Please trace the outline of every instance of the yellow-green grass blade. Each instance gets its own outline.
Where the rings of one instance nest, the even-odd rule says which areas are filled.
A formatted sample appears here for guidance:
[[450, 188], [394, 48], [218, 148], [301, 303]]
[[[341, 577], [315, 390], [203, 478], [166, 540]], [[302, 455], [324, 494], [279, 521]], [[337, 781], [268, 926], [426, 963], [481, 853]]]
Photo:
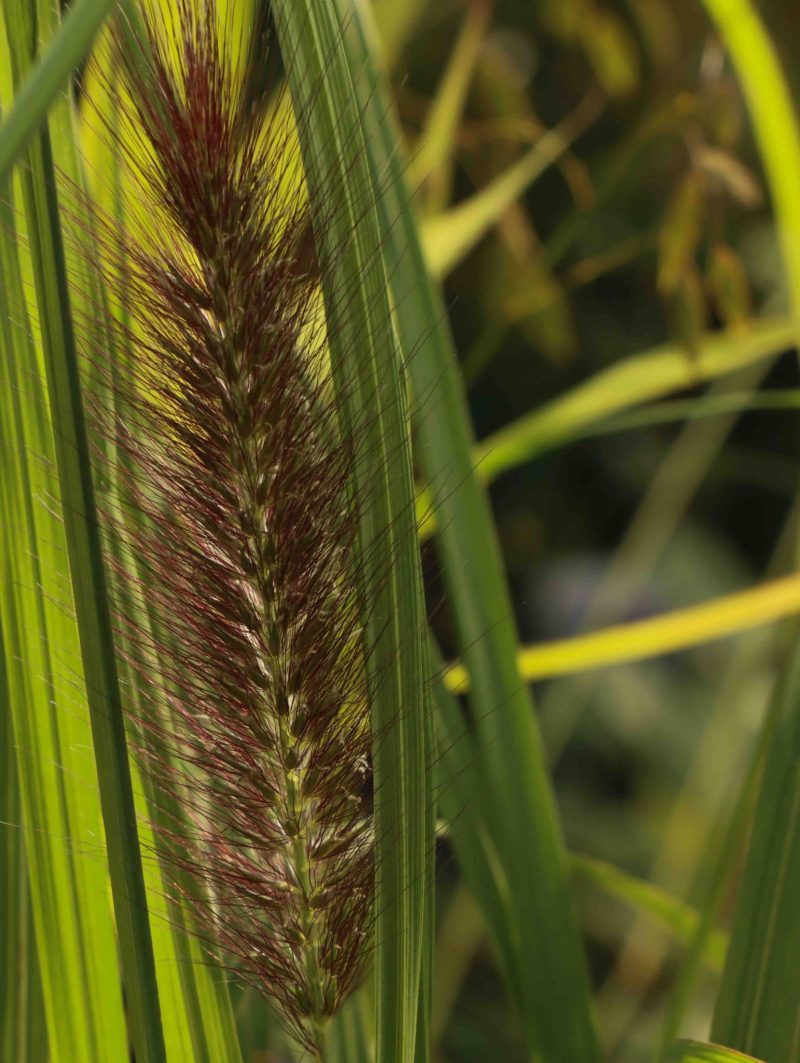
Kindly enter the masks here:
[[32, 149], [31, 169], [23, 177], [34, 257], [34, 267], [62, 498], [70, 569], [72, 576], [96, 758], [120, 946], [133, 1039], [143, 1059], [156, 1062], [163, 1058], [163, 1044], [145, 895], [107, 597], [76, 358], [71, 325], [63, 251], [58, 246], [58, 214], [53, 163], [47, 134]]
[[[162, 878], [156, 862], [149, 861], [146, 867], [153, 917], [153, 936], [159, 964], [158, 977], [166, 1008], [165, 1032], [171, 1060], [185, 1062], [191, 1060], [235, 1061], [240, 1058], [225, 980], [211, 969], [199, 945], [188, 938], [179, 913], [167, 906]], [[118, 965], [108, 904], [96, 904], [96, 896], [107, 896], [107, 873], [96, 859], [91, 865], [85, 859], [82, 864], [94, 872], [92, 890], [80, 904], [84, 922], [94, 922], [97, 915], [108, 924], [107, 941], [109, 948], [104, 951], [96, 940], [84, 950], [96, 972], [88, 982], [86, 991], [101, 988], [116, 1002], [119, 1019], [119, 1038], [107, 1038], [99, 1058], [115, 1057], [123, 1053], [124, 1029], [118, 985], [106, 975]], [[50, 120], [52, 137], [59, 168], [74, 182], [78, 175], [75, 151], [72, 143], [69, 107], [65, 98], [59, 97]], [[145, 836], [150, 837], [148, 822], [155, 814], [155, 808], [148, 814], [139, 802], [138, 812]], [[100, 307], [101, 300], [96, 289], [81, 309]], [[87, 733], [73, 739], [72, 748], [87, 748], [90, 741]], [[95, 780], [83, 792], [97, 805]], [[80, 287], [91, 283], [93, 279], [84, 269]], [[98, 808], [93, 838], [99, 835], [99, 812]], [[58, 487], [50, 485], [49, 492], [55, 496]], [[69, 722], [72, 715], [64, 714], [64, 721]], [[71, 203], [74, 212], [81, 204]], [[84, 293], [78, 289], [79, 300]], [[71, 770], [68, 778], [76, 777]], [[10, 62], [5, 69], [10, 74]]]
[[[521, 647], [518, 656], [520, 673], [528, 682], [631, 662], [682, 650], [787, 618], [800, 612], [800, 574], [796, 574], [767, 581], [753, 588], [729, 594], [713, 600], [646, 619], [560, 640]], [[465, 693], [469, 688], [469, 673], [462, 663], [450, 665], [445, 674], [445, 683], [455, 693]]]
[[89, 724], [81, 692], [81, 666], [65, 571], [64, 527], [50, 509], [59, 492], [51, 466], [53, 442], [46, 419], [46, 400], [36, 351], [27, 320], [10, 187], [0, 192], [0, 451], [3, 514], [0, 549], [3, 565], [2, 625], [22, 816], [30, 877], [31, 899], [48, 1033], [53, 1055], [99, 1062], [112, 1052], [125, 1053], [126, 1037], [120, 985], [107, 974], [118, 966], [102, 848], [102, 829], [94, 766], [86, 751], [91, 747]]
[[[163, 1019], [165, 1045], [169, 1063], [241, 1063], [241, 1053], [225, 977], [192, 933], [197, 931], [190, 912], [177, 897], [159, 858], [144, 860], [144, 872], [149, 901], [154, 954]], [[166, 807], [151, 778], [132, 765], [134, 792], [143, 852], [158, 854], [156, 831], [160, 825], [173, 831], [182, 814], [178, 807]], [[112, 534], [110, 548], [120, 572], [127, 570], [127, 586], [114, 591], [126, 615], [152, 638], [151, 619], [146, 603], [148, 574], [137, 565], [131, 544]], [[121, 676], [128, 691], [128, 708], [136, 721], [148, 714], [167, 712], [166, 695], [158, 659], [151, 660], [152, 674], [149, 683], [123, 662], [134, 657], [134, 651], [120, 634], [122, 654]], [[120, 509], [113, 477], [108, 484], [108, 507]], [[112, 332], [107, 333], [107, 349], [116, 354]]]
[[[143, 860], [143, 870], [148, 900], [151, 931], [167, 1058], [170, 1062], [207, 1063], [208, 1057], [201, 1024], [192, 1024], [198, 1010], [189, 988], [185, 994], [183, 983], [187, 975], [191, 982], [195, 969], [202, 973], [204, 966], [193, 967], [188, 954], [188, 943], [178, 912], [172, 910], [165, 893], [165, 886], [158, 860]], [[80, 267], [80, 283], [86, 286], [89, 298], [84, 298], [76, 282], [71, 286], [76, 313], [83, 313], [88, 349], [104, 352], [109, 364], [116, 365], [119, 359], [108, 315], [107, 302], [98, 278], [80, 262], [70, 268]], [[132, 785], [143, 853], [152, 853], [156, 845], [151, 822], [158, 817], [158, 809], [154, 802], [148, 802], [149, 792], [136, 767], [131, 764]], [[127, 664], [132, 650], [118, 630], [119, 670], [122, 688], [126, 690], [126, 708], [138, 719], [142, 711], [140, 679]], [[114, 447], [110, 441], [99, 440], [98, 445], [104, 451], [103, 474], [98, 477], [97, 497], [104, 512], [121, 513], [116, 500], [115, 465], [107, 453]], [[111, 397], [99, 374], [85, 371], [82, 381], [88, 393], [94, 392], [98, 403], [109, 407]], [[110, 575], [110, 584], [118, 609], [122, 593], [115, 587], [115, 573], [128, 560], [116, 552]], [[70, 206], [79, 216], [88, 233], [92, 232], [93, 220], [86, 204], [79, 202]], [[95, 158], [105, 181], [112, 175], [112, 158]], [[127, 621], [132, 620], [130, 603], [125, 602], [124, 614]], [[193, 1036], [193, 1025], [197, 1025], [197, 1037]]]
[[[169, 1063], [241, 1063], [241, 1051], [228, 993], [226, 972], [215, 966], [197, 939], [191, 915], [171, 894], [175, 887], [169, 885], [159, 860], [151, 858], [143, 862], [150, 909], [153, 944], [163, 1021], [165, 1046]], [[154, 789], [133, 766], [133, 777], [142, 848], [146, 852], [157, 852], [156, 830], [168, 812], [159, 807]]]
[[32, 928], [27, 863], [21, 819], [22, 811], [17, 783], [12, 720], [2, 635], [0, 637], [0, 896], [4, 899], [0, 926], [0, 1058], [11, 1063], [27, 1063], [31, 1060], [44, 1060], [47, 1055], [46, 1027], [42, 1020], [43, 1006]]
[[85, 57], [95, 36], [115, 4], [115, 0], [77, 0], [71, 6], [58, 32], [21, 87], [13, 106], [0, 128], [0, 177], [5, 176], [14, 163], [21, 155], [38, 130], [55, 98], [63, 89], [73, 71]]
[[669, 400], [626, 412], [588, 425], [571, 438], [570, 442], [673, 423], [758, 411], [793, 412], [800, 409], [800, 389], [788, 388], [737, 393], [706, 394], [697, 398]]
[[792, 99], [776, 50], [771, 42], [756, 5], [750, 0], [702, 0], [728, 51], [745, 96], [771, 195], [786, 273], [790, 307], [793, 317], [800, 323], [800, 198], [797, 193], [800, 176], [800, 129]]
[[427, 1058], [427, 1045], [416, 1043], [420, 1007], [424, 1018], [431, 948], [429, 893], [433, 839], [431, 834], [430, 737], [428, 699], [423, 690], [427, 667], [420, 567], [413, 508], [413, 487], [402, 368], [392, 329], [364, 128], [334, 10], [329, 0], [274, 0], [273, 6], [298, 124], [313, 217], [323, 219], [319, 235], [323, 262], [323, 282], [333, 374], [345, 431], [355, 435], [364, 458], [357, 464], [354, 487], [361, 511], [360, 540], [362, 596], [370, 606], [365, 622], [370, 653], [368, 668], [373, 697], [376, 840], [376, 1053], [381, 1063], [409, 1063]]
[[663, 1063], [749, 1063], [763, 1063], [752, 1056], [746, 1055], [726, 1047], [705, 1042], [682, 1040], [673, 1045], [664, 1057]]
[[[689, 360], [684, 349], [672, 344], [665, 344], [622, 360], [538, 409], [482, 440], [475, 449], [474, 456], [477, 473], [487, 484], [509, 470], [571, 440], [584, 437], [597, 425], [608, 425], [608, 431], [616, 430], [611, 418], [672, 392], [696, 386], [730, 374], [777, 355], [795, 345], [796, 328], [790, 319], [776, 318], [754, 323], [749, 330], [729, 333], [708, 333], [699, 343], [697, 356]], [[633, 418], [630, 423], [622, 422], [621, 427], [637, 427]], [[733, 400], [721, 396], [720, 405]]]
[[[384, 190], [379, 203], [386, 238], [386, 256], [396, 320], [414, 392], [419, 460], [429, 480], [442, 522], [437, 542], [461, 650], [472, 675], [476, 757], [481, 769], [481, 787], [470, 803], [480, 801], [503, 879], [512, 922], [501, 927], [496, 904], [487, 915], [497, 941], [506, 941], [514, 956], [507, 958], [507, 976], [520, 1008], [531, 1051], [546, 1060], [589, 1061], [599, 1057], [590, 1011], [587, 972], [572, 910], [566, 858], [530, 698], [516, 667], [516, 636], [502, 565], [485, 495], [473, 474], [471, 430], [441, 297], [430, 282], [404, 183], [399, 139], [386, 86], [379, 75], [369, 35], [366, 6], [340, 3], [338, 10], [358, 79], [359, 97], [372, 133], [367, 146], [376, 181]], [[488, 895], [493, 873], [487, 853], [470, 848], [470, 867], [479, 868]]]
[[[672, 344], [665, 344], [622, 360], [486, 438], [473, 447], [472, 459], [476, 475], [487, 485], [504, 473], [549, 451], [586, 435], [613, 417], [676, 391], [706, 383], [778, 355], [796, 344], [797, 329], [791, 319], [775, 318], [755, 323], [748, 331], [732, 333], [709, 333], [700, 341], [695, 358], [688, 358], [684, 349]], [[435, 514], [431, 508], [429, 492], [422, 490], [418, 496], [417, 509], [421, 536], [428, 537], [435, 528]]]
[[[22, 842], [21, 814], [13, 754], [13, 733], [11, 724], [9, 694], [2, 640], [0, 636], [0, 895], [5, 903], [0, 925], [0, 1045], [3, 1055], [10, 1060], [24, 1058], [27, 1053], [27, 1003], [25, 997], [28, 984], [29, 957], [25, 954], [27, 914], [26, 910], [27, 884]], [[20, 1051], [16, 1046], [18, 1040], [25, 1047]]]
[[[90, 1013], [78, 976], [79, 933], [72, 910], [72, 874], [66, 849], [68, 833], [66, 811], [53, 770], [58, 747], [52, 714], [46, 711], [48, 686], [46, 670], [40, 682], [26, 671], [38, 665], [46, 668], [41, 601], [37, 601], [36, 583], [24, 581], [34, 575], [36, 562], [26, 566], [23, 551], [35, 550], [31, 510], [23, 509], [31, 494], [24, 464], [27, 460], [20, 421], [9, 399], [19, 384], [8, 372], [14, 356], [9, 343], [7, 300], [3, 297], [0, 375], [3, 400], [0, 410], [0, 448], [3, 522], [1, 527], [2, 587], [0, 634], [3, 638], [3, 662], [10, 662], [4, 681], [5, 708], [15, 716], [7, 736], [9, 751], [19, 750], [21, 806], [17, 816], [20, 834], [10, 840], [18, 857], [24, 843], [22, 816], [35, 825], [31, 833], [31, 862], [36, 879], [33, 891], [41, 949], [65, 949], [58, 968], [45, 962], [43, 973], [51, 1040], [65, 1048], [90, 1044]], [[60, 1022], [55, 1001], [70, 999], [86, 1013]], [[58, 854], [53, 846], [37, 843], [36, 832], [60, 829]], [[8, 241], [3, 237], [0, 297], [6, 294]], [[58, 922], [59, 907], [64, 909], [65, 925]], [[30, 638], [30, 647], [22, 642], [21, 632]], [[42, 770], [36, 773], [40, 758]]]
[[394, 0], [374, 0], [375, 15], [381, 29], [381, 43], [388, 62], [391, 66], [401, 55], [409, 39], [428, 8], [427, 0], [406, 0], [402, 3], [398, 3]]
[[[446, 198], [450, 172], [449, 164], [455, 147], [455, 136], [478, 60], [491, 14], [491, 5], [485, 0], [472, 0], [465, 13], [460, 31], [430, 107], [420, 136], [418, 148], [410, 164], [409, 181], [415, 187], [430, 179], [437, 200]], [[428, 203], [430, 209], [431, 189], [428, 190]]]
[[800, 936], [800, 653], [796, 649], [774, 696], [777, 719], [765, 761], [743, 877], [738, 892], [729, 951], [715, 1009], [711, 1035], [714, 1040], [764, 1059], [790, 1063], [800, 1060]]
[[[227, 974], [216, 965], [195, 936], [197, 931], [190, 910], [177, 898], [166, 867], [159, 861], [156, 833], [160, 825], [173, 831], [181, 820], [180, 808], [166, 806], [151, 778], [134, 764], [132, 770], [134, 793], [143, 851], [151, 856], [144, 861], [145, 881], [148, 893], [154, 954], [163, 1019], [165, 1045], [169, 1063], [241, 1063], [241, 1053], [227, 986]], [[159, 661], [154, 659], [152, 678], [148, 683], [123, 662], [135, 653], [122, 638], [123, 665], [120, 672], [128, 691], [128, 707], [135, 719], [142, 719], [145, 713], [166, 712], [166, 694], [159, 670]], [[146, 604], [146, 573], [133, 562], [129, 543], [123, 549], [115, 540], [112, 547], [117, 566], [127, 566], [134, 594], [128, 595], [117, 589], [126, 614], [150, 633], [150, 617]]]
[[435, 277], [443, 278], [455, 268], [534, 182], [567, 151], [570, 145], [596, 113], [597, 107], [594, 98], [589, 98], [577, 111], [560, 126], [547, 132], [517, 161], [485, 187], [476, 192], [466, 200], [426, 221], [422, 231], [423, 245], [428, 268]]
[[673, 345], [661, 346], [619, 362], [545, 406], [482, 441], [475, 452], [475, 463], [483, 482], [491, 482], [500, 474], [568, 438], [585, 425], [680, 389], [688, 388], [732, 373], [780, 353], [795, 344], [796, 329], [790, 320], [758, 322], [749, 331], [730, 334], [709, 334], [700, 345], [696, 358], [689, 359], [684, 350]]
[[[64, 520], [69, 568], [72, 580], [106, 840], [120, 954], [125, 979], [126, 1005], [132, 1039], [141, 1060], [158, 1063], [165, 1058], [152, 950], [112, 636], [74, 338], [50, 133], [46, 124], [33, 141], [21, 176], [36, 298]], [[6, 24], [16, 88], [19, 92], [35, 60], [34, 45], [48, 31], [48, 7], [38, 13], [25, 5], [8, 0]], [[89, 919], [96, 903], [78, 915]], [[101, 1041], [96, 1050], [108, 1052]]]
[[[241, 1054], [224, 972], [216, 967], [197, 939], [191, 914], [178, 898], [158, 855], [156, 832], [160, 825], [173, 831], [181, 820], [180, 808], [166, 807], [151, 778], [132, 764], [135, 801], [143, 851], [151, 855], [143, 863], [151, 920], [151, 928], [168, 1063], [241, 1063]], [[159, 660], [152, 660], [152, 678], [147, 682], [124, 662], [134, 657], [134, 650], [120, 634], [121, 676], [128, 691], [127, 707], [137, 721], [146, 714], [167, 712]], [[146, 573], [136, 565], [131, 545], [111, 536], [110, 548], [120, 572], [127, 568], [131, 595], [120, 587], [114, 592], [127, 617], [151, 634], [150, 617], [146, 604]], [[113, 477], [108, 488], [108, 505], [119, 507]], [[115, 352], [112, 334], [108, 335], [108, 351]]]

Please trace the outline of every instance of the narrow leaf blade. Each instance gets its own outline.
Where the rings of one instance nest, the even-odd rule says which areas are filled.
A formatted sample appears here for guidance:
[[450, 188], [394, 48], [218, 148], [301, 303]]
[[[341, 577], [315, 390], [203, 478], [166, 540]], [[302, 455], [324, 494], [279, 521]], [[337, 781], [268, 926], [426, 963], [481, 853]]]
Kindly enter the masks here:
[[796, 651], [775, 694], [779, 717], [767, 754], [744, 873], [737, 900], [729, 952], [715, 1010], [711, 1033], [714, 1040], [766, 1059], [790, 1063], [800, 1060], [800, 953], [800, 652]]
[[422, 461], [442, 518], [438, 545], [462, 652], [473, 678], [473, 706], [482, 788], [492, 838], [509, 885], [508, 897], [515, 916], [511, 927], [498, 928], [497, 937], [515, 940], [516, 963], [508, 981], [517, 986], [531, 1050], [548, 1060], [595, 1061], [599, 1054], [590, 1013], [588, 979], [571, 905], [566, 858], [531, 702], [516, 667], [516, 638], [505, 577], [485, 495], [475, 477], [471, 454], [472, 436], [442, 299], [430, 282], [403, 178], [400, 144], [385, 83], [380, 78], [365, 19], [367, 7], [338, 1], [337, 9], [354, 70], [360, 72], [356, 85], [371, 135], [366, 145], [376, 184], [385, 190], [378, 204], [387, 238], [386, 255], [398, 330], [407, 359], [419, 415], [416, 425]]

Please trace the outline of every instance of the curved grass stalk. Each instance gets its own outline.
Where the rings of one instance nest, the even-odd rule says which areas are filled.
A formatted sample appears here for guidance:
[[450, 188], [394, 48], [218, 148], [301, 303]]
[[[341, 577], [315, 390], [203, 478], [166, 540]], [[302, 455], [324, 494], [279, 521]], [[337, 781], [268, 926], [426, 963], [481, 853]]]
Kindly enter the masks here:
[[795, 321], [800, 320], [800, 198], [796, 195], [800, 176], [800, 128], [795, 107], [777, 54], [756, 5], [749, 0], [701, 0], [716, 26], [729, 53], [746, 99], [772, 198], [784, 261], [791, 312]]
[[[529, 682], [627, 663], [689, 648], [791, 617], [800, 611], [800, 574], [793, 574], [744, 591], [729, 594], [714, 600], [646, 619], [556, 641], [521, 647], [518, 657], [520, 673]], [[469, 677], [463, 665], [454, 664], [447, 669], [444, 676], [448, 688], [457, 695], [469, 690]]]

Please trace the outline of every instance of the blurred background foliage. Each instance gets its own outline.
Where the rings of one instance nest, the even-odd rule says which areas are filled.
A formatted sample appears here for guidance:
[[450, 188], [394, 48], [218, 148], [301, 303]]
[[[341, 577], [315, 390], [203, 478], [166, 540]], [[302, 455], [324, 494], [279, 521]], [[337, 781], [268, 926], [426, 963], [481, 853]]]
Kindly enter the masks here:
[[[374, 6], [410, 152], [409, 172], [430, 263], [442, 279], [479, 441], [623, 359], [668, 342], [686, 359], [688, 380], [709, 331], [746, 336], [756, 318], [782, 316], [790, 308], [770, 196], [736, 74], [704, 10], [692, 0], [575, 0], [375, 1]], [[634, 430], [561, 445], [499, 476], [490, 489], [523, 643], [564, 637], [704, 601], [793, 570], [795, 550], [796, 421], [786, 413], [751, 409], [746, 397], [795, 386], [796, 367], [789, 343], [770, 356], [703, 387], [675, 391], [690, 404], [704, 396], [744, 395], [741, 411], [681, 422], [644, 424]], [[774, 626], [656, 659], [536, 684], [537, 703], [570, 849], [602, 858], [696, 906], [706, 902], [785, 641], [785, 632]], [[681, 946], [659, 920], [616, 899], [578, 864], [575, 869], [603, 1042], [613, 1059], [629, 1063], [651, 1058], [682, 958]], [[460, 887], [443, 845], [436, 1011], [442, 1061], [523, 1060], [526, 1053], [474, 904]], [[795, 94], [799, 89], [800, 17], [775, 0], [760, 7]], [[709, 962], [681, 1032], [704, 1036], [719, 978]], [[537, 159], [504, 203], [498, 183], [531, 158]], [[474, 241], [471, 215], [483, 195], [497, 197]], [[448, 618], [439, 611], [434, 624], [445, 648], [449, 643]], [[729, 915], [736, 874], [728, 877], [721, 905]]]

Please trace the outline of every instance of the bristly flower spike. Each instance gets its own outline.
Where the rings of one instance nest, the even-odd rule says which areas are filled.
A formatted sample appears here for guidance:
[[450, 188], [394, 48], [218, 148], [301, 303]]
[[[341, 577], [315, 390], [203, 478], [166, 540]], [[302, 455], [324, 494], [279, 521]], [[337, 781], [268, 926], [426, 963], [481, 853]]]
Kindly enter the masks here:
[[138, 629], [130, 636], [147, 662], [157, 649], [170, 693], [169, 718], [141, 720], [150, 770], [187, 816], [190, 827], [161, 833], [168, 858], [190, 890], [201, 932], [235, 959], [240, 976], [271, 998], [294, 1036], [312, 1053], [320, 1053], [327, 1021], [362, 976], [372, 919], [373, 853], [370, 812], [370, 714], [364, 667], [365, 647], [354, 567], [358, 516], [351, 486], [357, 443], [342, 436], [329, 392], [303, 198], [286, 196], [288, 129], [279, 117], [265, 123], [261, 109], [249, 106], [224, 48], [214, 5], [180, 0], [172, 25], [143, 8], [146, 44], [136, 55], [118, 34], [117, 58], [123, 69], [127, 134], [139, 140], [128, 158], [148, 204], [140, 237], [105, 224], [100, 246], [127, 267], [118, 295], [132, 318], [128, 337], [134, 364], [124, 395], [129, 415], [116, 424], [131, 507], [136, 513], [133, 543], [159, 640]]

